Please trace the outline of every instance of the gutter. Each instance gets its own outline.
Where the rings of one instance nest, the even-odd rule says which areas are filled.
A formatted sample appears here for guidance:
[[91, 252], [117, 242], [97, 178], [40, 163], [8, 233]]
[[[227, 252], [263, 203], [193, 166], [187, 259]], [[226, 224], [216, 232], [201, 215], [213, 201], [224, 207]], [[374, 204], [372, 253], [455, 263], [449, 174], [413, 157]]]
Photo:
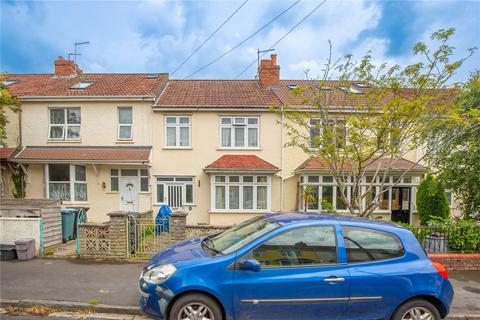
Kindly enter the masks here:
[[34, 101], [32, 102], [39, 101], [146, 101], [144, 100], [151, 101], [155, 101], [154, 96], [20, 96], [21, 101]]

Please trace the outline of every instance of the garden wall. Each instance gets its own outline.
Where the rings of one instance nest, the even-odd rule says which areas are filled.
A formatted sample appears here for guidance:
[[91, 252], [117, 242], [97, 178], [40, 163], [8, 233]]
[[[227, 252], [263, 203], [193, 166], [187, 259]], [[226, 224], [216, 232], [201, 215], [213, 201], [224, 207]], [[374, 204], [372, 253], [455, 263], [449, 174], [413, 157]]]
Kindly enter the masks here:
[[439, 262], [443, 264], [448, 271], [480, 271], [480, 253], [432, 253], [428, 255], [434, 260]]

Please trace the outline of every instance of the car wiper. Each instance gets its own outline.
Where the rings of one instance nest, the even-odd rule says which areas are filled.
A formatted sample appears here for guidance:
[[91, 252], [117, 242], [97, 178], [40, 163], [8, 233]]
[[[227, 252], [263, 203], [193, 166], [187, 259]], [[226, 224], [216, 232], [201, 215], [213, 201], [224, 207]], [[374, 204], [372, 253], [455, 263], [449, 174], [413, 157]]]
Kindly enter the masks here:
[[216, 254], [223, 254], [220, 250], [216, 249], [211, 238], [210, 237], [206, 237], [206, 238], [202, 240], [202, 246], [204, 246], [210, 251]]

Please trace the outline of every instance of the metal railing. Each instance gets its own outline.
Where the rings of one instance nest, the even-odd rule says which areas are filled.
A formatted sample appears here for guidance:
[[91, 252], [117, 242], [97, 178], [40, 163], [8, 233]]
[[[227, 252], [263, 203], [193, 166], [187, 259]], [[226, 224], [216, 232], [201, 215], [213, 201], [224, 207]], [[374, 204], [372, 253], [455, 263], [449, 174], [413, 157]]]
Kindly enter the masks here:
[[465, 253], [480, 252], [480, 229], [476, 228], [467, 228], [452, 226], [447, 226], [443, 227], [426, 227], [410, 228], [427, 253], [435, 253], [460, 252]]
[[145, 218], [129, 217], [128, 232], [128, 249], [129, 257], [134, 258], [145, 259], [149, 258], [158, 252], [167, 247], [172, 243], [169, 230], [170, 226], [168, 217], [157, 220], [156, 221], [150, 218]]

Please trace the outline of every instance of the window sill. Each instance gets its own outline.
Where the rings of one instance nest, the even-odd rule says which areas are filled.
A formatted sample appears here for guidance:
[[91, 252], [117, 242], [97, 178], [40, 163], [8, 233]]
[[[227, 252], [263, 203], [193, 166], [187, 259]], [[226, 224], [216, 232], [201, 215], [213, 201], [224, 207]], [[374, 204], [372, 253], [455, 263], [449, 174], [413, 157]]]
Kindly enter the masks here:
[[62, 205], [70, 206], [75, 205], [85, 206], [89, 206], [91, 205], [89, 201], [62, 201]]
[[119, 144], [133, 144], [136, 143], [132, 140], [118, 140], [114, 143]]
[[228, 150], [235, 151], [262, 151], [262, 148], [236, 148], [222, 147], [218, 147], [217, 150], [220, 151], [230, 151]]
[[57, 140], [47, 139], [47, 143], [52, 144], [64, 144], [62, 143], [77, 144], [82, 143], [82, 140]]
[[194, 148], [190, 147], [163, 147], [162, 150], [191, 150]]

